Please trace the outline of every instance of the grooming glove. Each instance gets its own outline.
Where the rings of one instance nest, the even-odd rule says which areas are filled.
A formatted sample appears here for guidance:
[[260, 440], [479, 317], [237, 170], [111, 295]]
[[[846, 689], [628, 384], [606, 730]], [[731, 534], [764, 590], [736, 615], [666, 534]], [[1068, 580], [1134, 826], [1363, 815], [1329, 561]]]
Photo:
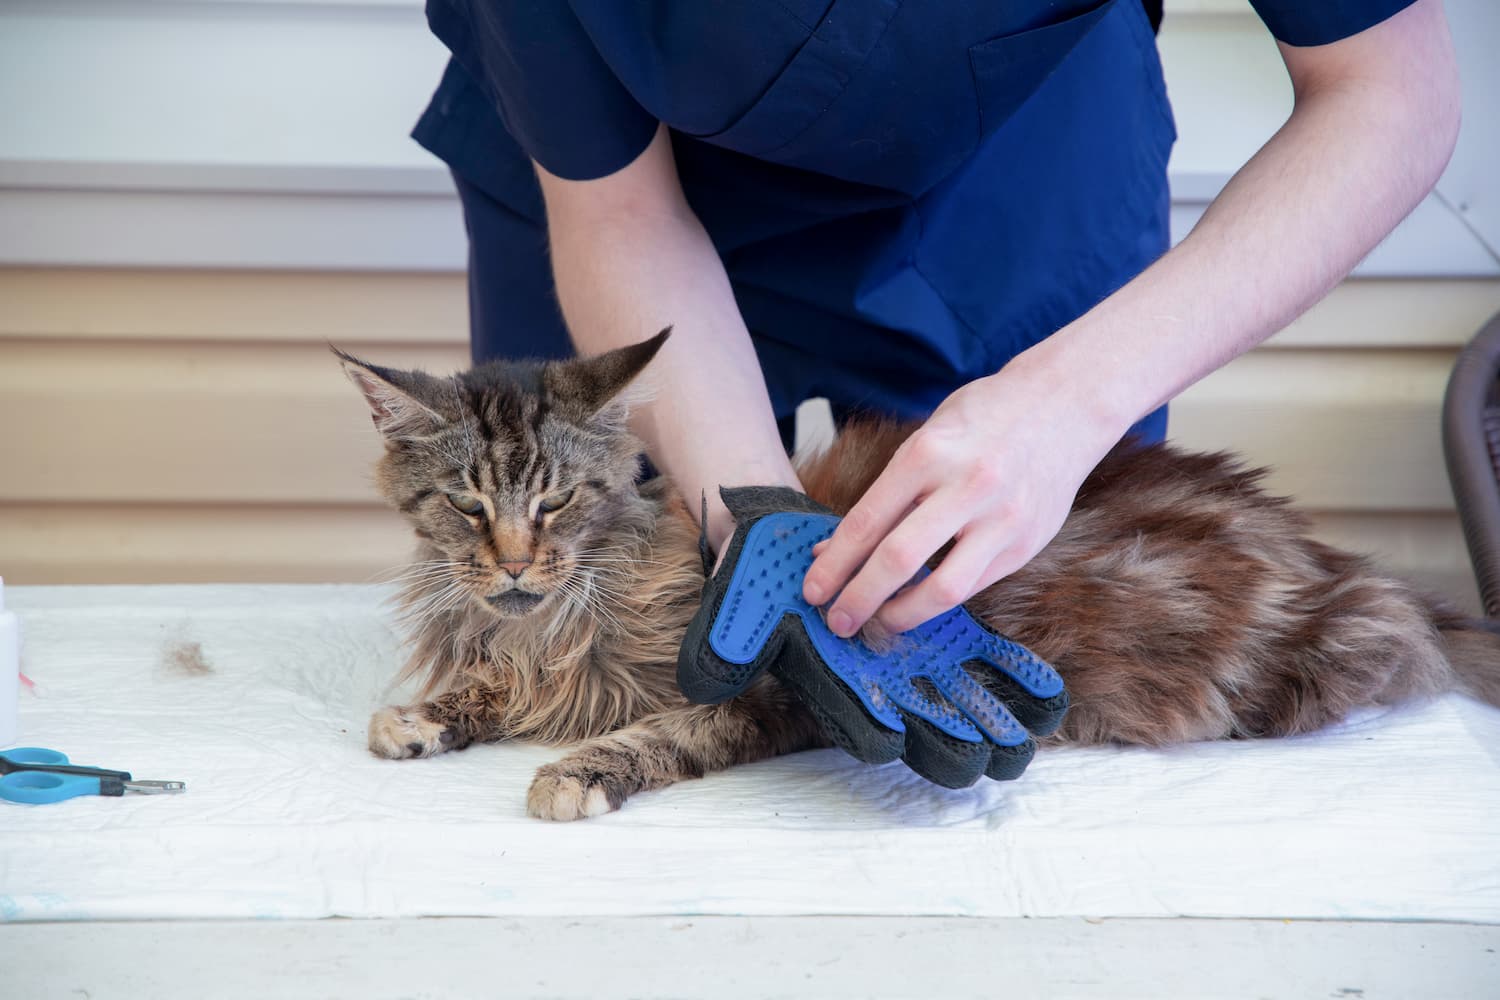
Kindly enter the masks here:
[[703, 543], [706, 579], [702, 602], [680, 650], [677, 679], [684, 694], [695, 703], [716, 704], [738, 695], [767, 669], [807, 705], [831, 741], [862, 761], [878, 764], [901, 758], [917, 774], [943, 787], [967, 787], [983, 775], [1001, 781], [1020, 777], [1036, 750], [1033, 735], [1050, 735], [1061, 722], [1069, 701], [1060, 676], [1028, 649], [983, 626], [961, 606], [890, 640], [890, 648], [877, 652], [858, 637], [841, 639], [828, 628], [821, 612], [802, 598], [802, 584], [816, 543], [831, 535], [840, 518], [805, 495], [784, 487], [721, 488], [721, 497], [737, 523], [718, 573], [713, 575], [711, 554]]

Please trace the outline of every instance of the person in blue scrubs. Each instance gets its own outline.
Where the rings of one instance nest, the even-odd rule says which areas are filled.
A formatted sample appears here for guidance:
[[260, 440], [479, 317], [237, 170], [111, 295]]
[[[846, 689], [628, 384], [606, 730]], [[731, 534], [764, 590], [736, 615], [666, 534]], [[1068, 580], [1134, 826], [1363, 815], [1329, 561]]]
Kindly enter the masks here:
[[[1122, 437], [1163, 438], [1168, 398], [1285, 325], [1334, 286], [1431, 188], [1450, 154], [1458, 126], [1458, 82], [1440, 0], [1250, 0], [1279, 44], [1297, 95], [1289, 123], [1239, 172], [1188, 238], [1169, 252], [1167, 163], [1175, 132], [1148, 11], [1140, 0], [1017, 0], [1008, 3], [920, 4], [889, 0], [428, 0], [428, 22], [453, 56], [414, 137], [451, 166], [467, 224], [473, 358], [590, 354], [676, 328], [653, 367], [656, 394], [632, 416], [652, 460], [690, 496], [738, 483], [799, 485], [785, 453], [795, 407], [808, 397], [827, 397], [838, 420], [858, 411], [926, 420], [821, 551], [804, 584], [809, 601], [833, 603], [829, 625], [847, 636], [875, 614], [899, 631], [944, 611], [1027, 562], [1057, 531], [1083, 478]], [[955, 537], [954, 549], [921, 585], [898, 591], [926, 559]], [[705, 527], [717, 547], [733, 527], [716, 502]]]

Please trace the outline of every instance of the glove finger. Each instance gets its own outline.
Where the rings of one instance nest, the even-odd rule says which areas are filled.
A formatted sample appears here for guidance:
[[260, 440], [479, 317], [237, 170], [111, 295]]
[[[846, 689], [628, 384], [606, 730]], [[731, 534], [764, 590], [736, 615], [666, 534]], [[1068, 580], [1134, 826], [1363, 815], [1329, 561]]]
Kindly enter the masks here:
[[1029, 733], [1015, 717], [1003, 700], [981, 684], [968, 672], [950, 666], [933, 672], [929, 680], [947, 701], [959, 707], [973, 724], [994, 744], [1006, 747], [1019, 745], [1029, 739]]
[[902, 758], [913, 771], [927, 780], [944, 787], [955, 788], [970, 787], [985, 772], [991, 756], [990, 745], [986, 742], [961, 740], [948, 734], [921, 717], [902, 711], [902, 718], [906, 729], [905, 744]]
[[713, 579], [705, 582], [702, 603], [690, 622], [679, 650], [677, 677], [678, 685], [688, 700], [700, 704], [719, 704], [740, 694], [780, 655], [783, 644], [781, 632], [774, 629], [751, 660], [741, 663], [724, 659], [714, 649], [710, 637], [723, 598], [722, 589]]
[[[982, 768], [985, 775], [995, 780], [1014, 780], [1025, 771], [1036, 750], [1035, 742], [994, 694], [961, 671], [947, 669], [929, 678], [918, 678], [913, 685], [930, 702], [941, 707], [951, 704], [959, 707], [986, 738]], [[950, 741], [956, 738], [939, 730]]]
[[872, 718], [867, 707], [848, 685], [829, 669], [816, 654], [801, 618], [791, 617], [785, 621], [778, 635], [784, 636], [779, 657], [771, 663], [771, 672], [802, 701], [815, 717], [826, 736], [847, 753], [866, 763], [878, 764], [890, 762], [901, 756], [906, 745], [902, 732], [891, 729]]
[[1065, 689], [1049, 698], [1041, 698], [1027, 690], [1023, 685], [1003, 671], [984, 661], [970, 660], [961, 665], [965, 673], [1007, 706], [1018, 722], [1034, 735], [1048, 736], [1059, 727], [1068, 709], [1069, 699]]
[[1021, 744], [1014, 746], [994, 746], [984, 773], [989, 778], [999, 781], [1013, 780], [1020, 777], [1031, 761], [1036, 751], [1036, 742], [1029, 737]]
[[[701, 704], [719, 704], [741, 694], [780, 654], [782, 639], [779, 629], [771, 622], [760, 647], [749, 660], [728, 659], [714, 648], [713, 634], [737, 574], [749, 533], [747, 528], [739, 527], [731, 536], [718, 572], [705, 579], [698, 610], [690, 621], [679, 650], [677, 677], [679, 688], [690, 701]], [[767, 491], [748, 489], [734, 502], [739, 503], [758, 498], [762, 503], [787, 502], [776, 490], [769, 499], [763, 496]], [[735, 498], [721, 490], [727, 502]]]

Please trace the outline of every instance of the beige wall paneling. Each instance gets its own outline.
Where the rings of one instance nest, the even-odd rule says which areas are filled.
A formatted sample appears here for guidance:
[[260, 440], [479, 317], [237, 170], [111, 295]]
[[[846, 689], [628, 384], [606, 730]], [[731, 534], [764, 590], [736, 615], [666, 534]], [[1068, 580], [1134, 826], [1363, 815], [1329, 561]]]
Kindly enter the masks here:
[[[466, 345], [467, 306], [464, 275], [446, 273], [373, 274], [357, 272], [0, 268], [0, 339], [63, 337], [80, 339], [345, 342]], [[1364, 279], [1345, 282], [1320, 304], [1271, 340], [1271, 347], [1459, 347], [1500, 307], [1500, 281], [1489, 279]]]
[[172, 503], [137, 504], [112, 502], [41, 503], [0, 503], [0, 572], [10, 581], [25, 583], [165, 582], [376, 582], [391, 579], [410, 556], [412, 544], [409, 532], [397, 514], [373, 503], [342, 504]]
[[371, 360], [448, 372], [466, 364], [466, 301], [462, 274], [416, 274], [0, 269], [0, 417], [18, 429], [0, 440], [0, 573], [17, 582], [314, 581], [371, 579], [403, 561], [411, 541], [399, 518], [379, 504], [368, 473], [381, 448], [361, 399], [326, 348], [329, 341]]
[[1477, 589], [1456, 513], [1449, 511], [1388, 513], [1314, 512], [1314, 531], [1318, 537], [1329, 543], [1372, 556], [1383, 566], [1390, 568], [1429, 592], [1457, 600], [1472, 613], [1480, 610]]
[[[18, 582], [369, 579], [402, 560], [410, 541], [399, 519], [379, 506], [368, 475], [380, 447], [357, 394], [326, 350], [328, 341], [382, 363], [449, 371], [465, 364], [465, 292], [461, 274], [418, 274], [0, 269], [0, 419], [12, 432], [0, 438], [0, 572]], [[1366, 280], [1352, 281], [1265, 347], [1192, 388], [1174, 408], [1174, 435], [1193, 447], [1229, 447], [1275, 469], [1270, 482], [1315, 510], [1320, 533], [1332, 541], [1381, 554], [1390, 566], [1472, 603], [1472, 586], [1444, 472], [1437, 429], [1441, 394], [1456, 350], [1500, 304], [1500, 280]]]
[[460, 273], [385, 274], [362, 272], [0, 268], [0, 338], [200, 341], [382, 343], [467, 345], [467, 310], [465, 276]]

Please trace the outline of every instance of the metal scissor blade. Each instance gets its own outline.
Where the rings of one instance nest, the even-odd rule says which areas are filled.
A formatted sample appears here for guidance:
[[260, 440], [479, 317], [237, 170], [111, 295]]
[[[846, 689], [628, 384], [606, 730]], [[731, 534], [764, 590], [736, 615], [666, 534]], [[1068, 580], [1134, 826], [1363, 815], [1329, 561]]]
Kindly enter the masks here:
[[17, 761], [0, 754], [0, 775], [21, 772], [36, 772], [90, 777], [130, 779], [129, 772], [69, 764], [42, 763]]
[[145, 794], [180, 793], [186, 790], [186, 782], [176, 781], [131, 780], [124, 782], [124, 790]]

